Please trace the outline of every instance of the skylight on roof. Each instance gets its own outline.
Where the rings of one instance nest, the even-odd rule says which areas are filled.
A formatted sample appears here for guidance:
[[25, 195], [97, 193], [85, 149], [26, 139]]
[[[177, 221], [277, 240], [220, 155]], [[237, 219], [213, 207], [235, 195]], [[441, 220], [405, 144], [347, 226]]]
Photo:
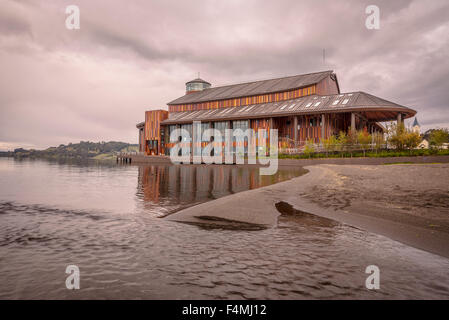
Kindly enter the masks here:
[[320, 105], [321, 103], [321, 101], [318, 102], [313, 105], [316, 107]]
[[287, 106], [287, 104], [283, 105], [280, 109], [280, 110], [284, 110]]
[[344, 105], [346, 105], [349, 101], [349, 99], [344, 99], [342, 103]]
[[288, 109], [293, 109], [293, 107], [297, 104], [294, 104], [290, 105]]
[[311, 106], [312, 104], [310, 101], [305, 107], [307, 108]]
[[334, 105], [334, 106], [338, 104], [340, 100], [339, 101], [338, 99], [334, 101], [332, 105]]

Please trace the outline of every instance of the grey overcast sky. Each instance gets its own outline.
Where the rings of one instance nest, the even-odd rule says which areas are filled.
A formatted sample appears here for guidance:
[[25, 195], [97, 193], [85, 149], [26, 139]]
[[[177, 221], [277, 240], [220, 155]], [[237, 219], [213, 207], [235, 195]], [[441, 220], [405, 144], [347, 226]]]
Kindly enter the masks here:
[[[84, 140], [97, 141], [116, 140], [137, 143], [136, 123], [144, 120], [144, 110], [166, 108], [166, 103], [184, 94], [185, 82], [197, 76], [197, 72], [214, 86], [332, 69], [336, 71], [342, 92], [364, 91], [415, 109], [423, 129], [449, 126], [449, 0], [386, 1], [324, 0], [228, 0], [152, 1], [70, 0], [22, 1], [2, 0], [0, 14], [0, 149], [5, 150], [17, 147], [40, 148]], [[365, 26], [365, 7], [375, 3], [380, 9], [380, 30], [368, 30]], [[79, 5], [81, 22], [79, 31], [65, 28], [66, 5]], [[326, 48], [326, 59], [323, 64], [322, 48]]]

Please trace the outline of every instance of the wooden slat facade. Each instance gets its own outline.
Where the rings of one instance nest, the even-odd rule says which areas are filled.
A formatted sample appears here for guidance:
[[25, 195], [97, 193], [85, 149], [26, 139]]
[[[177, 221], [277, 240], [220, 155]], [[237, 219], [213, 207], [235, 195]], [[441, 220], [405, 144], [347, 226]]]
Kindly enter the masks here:
[[[314, 84], [292, 89], [277, 92], [210, 101], [196, 100], [179, 98], [178, 101], [187, 101], [192, 102], [187, 104], [169, 104], [169, 112], [163, 110], [146, 111], [145, 117], [144, 134], [139, 131], [139, 141], [141, 145], [141, 150], [149, 154], [169, 154], [169, 149], [175, 144], [169, 143], [169, 127], [189, 126], [197, 119], [201, 119], [205, 123], [209, 123], [209, 127], [222, 126], [226, 122], [228, 128], [232, 128], [232, 121], [248, 121], [250, 127], [256, 132], [260, 129], [277, 129], [280, 141], [292, 141], [293, 145], [304, 144], [308, 139], [318, 144], [322, 140], [343, 131], [348, 133], [351, 126], [351, 113], [355, 114], [355, 127], [357, 131], [363, 129], [371, 132], [382, 129], [376, 122], [396, 119], [399, 114], [413, 115], [417, 112], [412, 110], [365, 93], [355, 93], [341, 94], [335, 73], [330, 73]], [[274, 102], [296, 99], [286, 108]], [[238, 111], [200, 111], [206, 110], [230, 108], [241, 107]], [[359, 109], [351, 108], [353, 101], [360, 98], [365, 100], [354, 105]], [[364, 107], [371, 104], [381, 105], [379, 109]], [[265, 110], [254, 112], [259, 107], [269, 111], [264, 115]], [[292, 110], [284, 116], [279, 114], [288, 110]], [[200, 146], [204, 147], [208, 142], [202, 141]], [[192, 111], [190, 116], [181, 114], [180, 112], [188, 113]], [[162, 121], [169, 118], [169, 113], [171, 118], [162, 125]], [[184, 146], [190, 146], [190, 142], [184, 142]], [[300, 108], [294, 108], [295, 101]], [[341, 108], [349, 106], [348, 111]], [[387, 108], [382, 104], [388, 103]], [[322, 99], [317, 100], [321, 95]], [[207, 95], [202, 99], [207, 99]]]
[[144, 148], [140, 147], [140, 149], [148, 155], [154, 154], [155, 155], [164, 154], [164, 145], [161, 138], [161, 121], [168, 119], [168, 112], [164, 110], [151, 110], [145, 112], [144, 140]]
[[304, 88], [299, 88], [294, 90], [284, 91], [276, 93], [244, 97], [231, 99], [219, 100], [212, 101], [199, 103], [175, 105], [169, 105], [169, 112], [179, 112], [188, 111], [205, 110], [222, 108], [243, 106], [247, 105], [271, 102], [275, 102], [293, 99], [299, 97], [311, 95], [316, 93], [316, 85], [312, 85]]
[[337, 81], [336, 79], [336, 75], [332, 75], [330, 76], [329, 76], [317, 83], [316, 88], [316, 94], [320, 95], [324, 95], [339, 94], [340, 92], [339, 86]]

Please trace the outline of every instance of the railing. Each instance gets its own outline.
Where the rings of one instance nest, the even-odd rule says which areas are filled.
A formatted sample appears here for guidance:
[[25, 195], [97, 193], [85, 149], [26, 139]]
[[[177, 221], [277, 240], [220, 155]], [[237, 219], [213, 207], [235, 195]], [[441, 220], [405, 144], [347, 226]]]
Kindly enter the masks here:
[[379, 145], [375, 144], [366, 144], [364, 145], [356, 143], [354, 144], [336, 144], [310, 143], [306, 141], [295, 141], [289, 138], [281, 137], [278, 142], [279, 153], [286, 154], [301, 154], [305, 153], [307, 147], [309, 153], [325, 153], [348, 152], [358, 152], [379, 150], [384, 149], [388, 149], [386, 144]]
[[145, 153], [143, 152], [138, 152], [132, 151], [134, 152], [121, 152], [117, 153], [117, 156], [122, 157], [130, 156], [133, 155], [145, 155]]
[[306, 142], [302, 141], [295, 141], [295, 140], [284, 137], [280, 137], [279, 139], [278, 137], [278, 145], [279, 153], [283, 153], [292, 154], [301, 153], [302, 151], [301, 150], [303, 149]]
[[[301, 154], [305, 153], [307, 147], [308, 149], [308, 153], [329, 153], [329, 154], [341, 152], [358, 152], [378, 150], [383, 150], [387, 149], [387, 145], [385, 144], [380, 145], [372, 144], [363, 145], [359, 144], [344, 144], [346, 145], [339, 144], [329, 145], [325, 145], [321, 143], [309, 143], [306, 141], [295, 141], [291, 139], [283, 137], [280, 137], [278, 141], [278, 154]], [[144, 156], [147, 154], [144, 152], [121, 152], [116, 154], [119, 157], [125, 157], [135, 155], [139, 155]]]

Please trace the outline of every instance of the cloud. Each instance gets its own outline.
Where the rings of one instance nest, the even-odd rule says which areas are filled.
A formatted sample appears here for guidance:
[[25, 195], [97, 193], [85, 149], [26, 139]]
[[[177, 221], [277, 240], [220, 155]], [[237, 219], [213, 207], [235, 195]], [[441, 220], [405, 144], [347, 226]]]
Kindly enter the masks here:
[[[167, 102], [183, 95], [185, 82], [195, 77], [198, 72], [214, 85], [218, 85], [332, 69], [337, 72], [342, 91], [365, 91], [416, 109], [420, 122], [424, 127], [449, 126], [447, 78], [449, 74], [449, 4], [446, 0], [424, 1], [376, 1], [380, 8], [381, 30], [365, 29], [365, 7], [372, 2], [335, 0], [307, 1], [288, 0], [274, 1], [178, 1], [172, 0], [115, 2], [103, 0], [77, 2], [81, 12], [81, 30], [65, 29], [65, 6], [73, 3], [59, 0], [40, 2], [7, 0], [2, 6], [0, 19], [0, 148], [31, 145], [39, 148], [82, 140], [106, 140], [137, 141], [136, 123], [142, 121], [144, 110], [165, 108]], [[321, 56], [324, 48], [326, 52], [326, 60]]]

